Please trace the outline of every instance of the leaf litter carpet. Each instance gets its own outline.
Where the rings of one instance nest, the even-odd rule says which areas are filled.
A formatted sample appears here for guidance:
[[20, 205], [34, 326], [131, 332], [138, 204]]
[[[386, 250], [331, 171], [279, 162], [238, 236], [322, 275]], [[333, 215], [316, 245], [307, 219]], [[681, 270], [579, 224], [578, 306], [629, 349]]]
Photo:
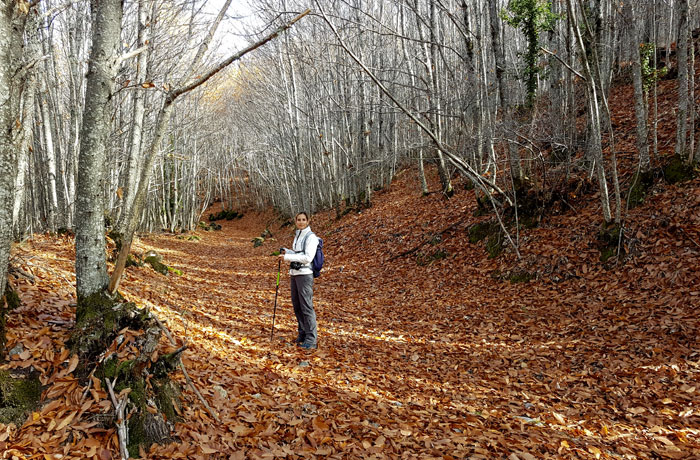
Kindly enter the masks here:
[[[178, 346], [188, 343], [183, 360], [198, 389], [219, 415], [220, 423], [210, 417], [178, 373], [175, 378], [183, 383], [185, 403], [176, 431], [177, 442], [153, 446], [144, 458], [348, 458], [447, 459], [622, 458], [627, 459], [700, 458], [700, 363], [697, 309], [700, 297], [697, 269], [700, 195], [697, 181], [684, 189], [660, 190], [655, 212], [641, 210], [632, 217], [639, 242], [636, 259], [617, 269], [603, 269], [583, 232], [594, 233], [595, 205], [583, 205], [576, 216], [553, 216], [524, 238], [520, 263], [508, 252], [496, 260], [488, 260], [482, 244], [469, 245], [466, 231], [475, 221], [473, 192], [459, 191], [452, 200], [418, 196], [414, 171], [403, 171], [389, 190], [376, 195], [373, 208], [335, 220], [331, 214], [317, 216], [311, 227], [325, 240], [327, 264], [314, 289], [319, 329], [319, 350], [308, 354], [291, 345], [297, 328], [289, 300], [289, 276], [282, 273], [274, 336], [270, 341], [277, 262], [271, 252], [291, 242], [291, 227], [282, 227], [269, 215], [251, 213], [241, 220], [222, 221], [222, 232], [200, 232], [201, 242], [165, 235], [142, 237], [135, 251], [155, 250], [184, 275], [160, 275], [146, 267], [129, 268], [121, 288], [127, 298], [153, 310], [174, 334]], [[22, 427], [0, 426], [1, 458], [118, 458], [115, 430], [99, 421], [113, 409], [99, 381], [88, 389], [72, 378], [75, 365], [65, 348], [74, 313], [73, 239], [38, 236], [15, 248], [15, 264], [36, 276], [34, 284], [22, 277], [15, 281], [25, 305], [10, 315], [9, 349], [16, 350], [4, 369], [34, 368], [42, 373], [43, 401]], [[536, 269], [538, 279], [517, 285], [493, 275], [519, 264]], [[255, 249], [250, 241], [269, 224], [274, 236]], [[177, 348], [163, 339], [161, 354]], [[664, 228], [654, 224], [653, 219], [670, 219]], [[418, 246], [409, 256], [394, 257]], [[128, 343], [136, 332], [124, 331]]]

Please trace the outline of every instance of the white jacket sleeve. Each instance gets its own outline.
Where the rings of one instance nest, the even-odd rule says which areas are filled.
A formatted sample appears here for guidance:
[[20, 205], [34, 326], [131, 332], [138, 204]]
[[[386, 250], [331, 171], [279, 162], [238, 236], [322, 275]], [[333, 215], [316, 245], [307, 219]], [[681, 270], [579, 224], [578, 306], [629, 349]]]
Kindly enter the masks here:
[[314, 234], [312, 234], [307, 237], [305, 252], [293, 253], [285, 253], [284, 260], [288, 262], [299, 262], [303, 265], [308, 265], [313, 259], [316, 253], [319, 241], [317, 236]]

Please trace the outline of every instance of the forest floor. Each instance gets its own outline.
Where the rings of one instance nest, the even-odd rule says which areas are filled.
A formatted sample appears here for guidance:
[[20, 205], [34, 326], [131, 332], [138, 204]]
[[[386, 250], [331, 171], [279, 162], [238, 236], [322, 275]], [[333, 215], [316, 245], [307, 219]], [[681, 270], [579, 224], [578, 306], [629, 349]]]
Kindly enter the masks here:
[[[700, 458], [700, 178], [673, 186], [657, 181], [643, 205], [625, 214], [625, 254], [616, 262], [601, 263], [596, 238], [602, 217], [596, 192], [569, 197], [561, 209], [552, 209], [535, 228], [516, 233], [520, 258], [508, 246], [498, 258], [488, 259], [484, 241], [469, 244], [469, 228], [493, 216], [475, 217], [476, 197], [457, 178], [455, 196], [447, 200], [437, 193], [421, 197], [415, 170], [400, 171], [390, 188], [375, 194], [372, 207], [337, 219], [332, 212], [315, 215], [311, 226], [325, 241], [326, 267], [316, 283], [314, 297], [319, 326], [319, 349], [310, 355], [291, 345], [297, 329], [289, 300], [289, 275], [281, 275], [274, 339], [270, 340], [278, 260], [270, 253], [292, 241], [292, 230], [268, 214], [250, 213], [238, 220], [221, 221], [222, 231], [198, 232], [199, 242], [168, 234], [144, 236], [135, 244], [135, 252], [154, 250], [183, 275], [161, 275], [146, 267], [129, 267], [122, 283], [122, 294], [139, 305], [150, 308], [173, 332], [177, 345], [162, 340], [160, 354], [188, 344], [182, 359], [196, 385], [221, 419], [212, 419], [178, 374], [185, 400], [174, 442], [155, 446], [143, 456], [152, 459], [336, 458], [467, 459], [627, 459]], [[14, 247], [12, 265], [34, 276], [12, 279], [24, 304], [8, 317], [10, 361], [0, 367], [14, 371], [33, 368], [42, 374], [42, 404], [21, 427], [0, 426], [0, 453], [3, 459], [118, 458], [115, 430], [100, 423], [113, 407], [99, 380], [88, 390], [72, 376], [77, 363], [65, 349], [75, 314], [74, 239], [39, 234]], [[611, 103], [623, 189], [628, 188], [635, 165], [631, 86], [616, 87]], [[663, 81], [660, 90], [660, 151], [668, 159], [673, 142], [673, 81]], [[122, 356], [131, 353], [136, 331], [123, 331]], [[268, 227], [274, 236], [255, 249], [251, 240]], [[439, 189], [434, 172], [430, 173], [430, 188]]]
[[[179, 344], [189, 344], [183, 360], [193, 380], [222, 420], [215, 422], [186, 387], [182, 422], [177, 424], [178, 442], [152, 447], [147, 458], [511, 458], [697, 458], [700, 454], [700, 330], [697, 309], [700, 304], [700, 179], [676, 186], [657, 185], [646, 205], [631, 212], [628, 226], [635, 242], [632, 257], [616, 266], [604, 266], [594, 245], [598, 212], [595, 196], [577, 202], [578, 212], [547, 216], [538, 227], [520, 235], [520, 262], [510, 249], [496, 259], [488, 259], [483, 243], [469, 244], [468, 228], [476, 222], [474, 193], [459, 186], [451, 201], [434, 194], [421, 198], [414, 170], [402, 171], [389, 189], [375, 194], [373, 207], [336, 219], [330, 213], [317, 215], [311, 227], [325, 240], [326, 266], [314, 289], [319, 328], [319, 349], [310, 355], [291, 345], [297, 329], [289, 300], [289, 275], [282, 273], [274, 337], [270, 340], [277, 266], [273, 251], [292, 240], [291, 226], [280, 228], [271, 215], [250, 213], [240, 220], [221, 221], [222, 231], [198, 233], [201, 241], [189, 241], [181, 235], [153, 235], [140, 238], [136, 251], [154, 250], [183, 275], [161, 275], [146, 267], [128, 268], [122, 292], [137, 304], [150, 308], [170, 327]], [[15, 263], [34, 273], [35, 281], [15, 280], [24, 305], [10, 315], [9, 350], [22, 345], [5, 368], [34, 367], [42, 372], [44, 403], [23, 426], [0, 429], [0, 448], [6, 458], [112, 458], [119, 456], [114, 431], [95, 422], [95, 414], [112, 412], [110, 401], [99, 385], [86, 393], [72, 375], [73, 364], [64, 348], [73, 321], [73, 240], [69, 237], [36, 236], [15, 248]], [[504, 282], [499, 274], [526, 266], [536, 278], [524, 283]], [[269, 226], [274, 236], [255, 249], [251, 240]], [[429, 242], [407, 256], [394, 257], [425, 242]], [[161, 353], [176, 348], [163, 339]]]

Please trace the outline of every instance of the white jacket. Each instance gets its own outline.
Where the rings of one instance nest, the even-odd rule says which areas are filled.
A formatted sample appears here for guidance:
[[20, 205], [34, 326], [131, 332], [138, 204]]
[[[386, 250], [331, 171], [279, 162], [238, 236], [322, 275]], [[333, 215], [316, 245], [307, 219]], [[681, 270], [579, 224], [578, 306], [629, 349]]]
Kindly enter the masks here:
[[[298, 270], [289, 269], [289, 274], [293, 276], [300, 275], [306, 275], [313, 274], [311, 267], [311, 262], [315, 256], [319, 241], [317, 236], [311, 230], [310, 225], [302, 230], [296, 230], [294, 241], [291, 249], [295, 253], [286, 252], [283, 259], [287, 262], [300, 262], [303, 266]], [[306, 237], [306, 245], [305, 252], [303, 245]]]

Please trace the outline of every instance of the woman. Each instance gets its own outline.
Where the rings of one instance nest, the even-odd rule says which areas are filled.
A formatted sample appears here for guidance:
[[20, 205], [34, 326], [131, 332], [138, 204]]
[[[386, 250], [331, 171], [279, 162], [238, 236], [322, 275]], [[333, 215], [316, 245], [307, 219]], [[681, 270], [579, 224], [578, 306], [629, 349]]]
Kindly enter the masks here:
[[299, 212], [295, 217], [296, 231], [292, 249], [284, 249], [279, 257], [285, 261], [290, 262], [291, 294], [294, 311], [298, 324], [298, 336], [294, 343], [308, 350], [317, 348], [317, 328], [316, 317], [312, 302], [313, 290], [313, 272], [311, 268], [311, 263], [315, 255], [319, 241], [317, 237], [310, 229], [308, 216], [306, 212]]

